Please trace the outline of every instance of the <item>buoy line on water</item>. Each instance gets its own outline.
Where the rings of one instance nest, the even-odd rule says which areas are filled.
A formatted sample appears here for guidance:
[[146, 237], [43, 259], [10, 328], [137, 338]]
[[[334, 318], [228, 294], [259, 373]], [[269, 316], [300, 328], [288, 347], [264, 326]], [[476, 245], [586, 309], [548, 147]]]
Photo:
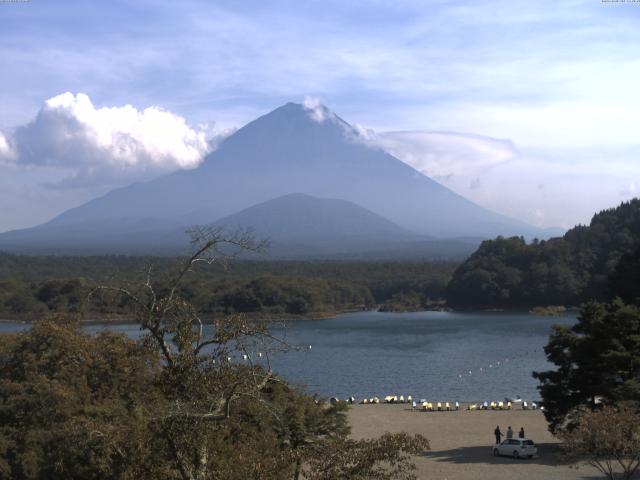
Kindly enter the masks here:
[[[381, 401], [379, 396], [368, 397], [364, 397], [359, 403], [354, 396], [347, 397], [344, 401], [350, 404], [360, 403], [361, 404], [379, 404], [383, 403], [394, 404], [412, 404], [413, 410], [438, 411], [456, 411], [460, 409], [460, 405], [459, 401], [451, 402], [429, 402], [425, 399], [420, 399], [419, 403], [413, 400], [412, 395], [387, 396]], [[496, 370], [511, 362], [527, 357], [538, 352], [539, 349], [533, 349], [514, 356], [504, 358], [488, 364], [488, 367], [479, 367], [470, 370], [466, 370], [462, 373], [458, 374], [458, 379], [463, 380], [473, 376], [474, 370], [477, 370], [480, 374], [484, 374], [490, 371]], [[507, 406], [503, 401], [493, 402], [486, 402], [475, 403], [477, 404], [469, 403], [466, 410], [512, 410], [512, 405]], [[230, 363], [236, 361], [259, 361], [263, 359], [268, 359], [268, 352], [256, 351], [252, 354], [246, 353], [226, 357], [226, 361]], [[298, 346], [292, 347], [292, 351], [312, 351], [312, 345]], [[524, 409], [534, 409], [538, 408], [536, 402], [531, 402], [528, 404], [525, 400], [524, 405]], [[334, 403], [340, 401], [337, 397], [330, 397], [329, 402]], [[500, 403], [505, 405], [499, 407]], [[214, 358], [213, 363], [216, 362]]]
[[[538, 352], [539, 349], [535, 349], [531, 350], [528, 350], [524, 353], [502, 359], [488, 364], [488, 368], [484, 366], [476, 368], [479, 374], [484, 374], [490, 371], [492, 371], [504, 366], [509, 363], [517, 360], [522, 359]], [[463, 373], [458, 373], [458, 378], [462, 379], [473, 376], [473, 371], [476, 370], [475, 368], [470, 370], [464, 370]]]

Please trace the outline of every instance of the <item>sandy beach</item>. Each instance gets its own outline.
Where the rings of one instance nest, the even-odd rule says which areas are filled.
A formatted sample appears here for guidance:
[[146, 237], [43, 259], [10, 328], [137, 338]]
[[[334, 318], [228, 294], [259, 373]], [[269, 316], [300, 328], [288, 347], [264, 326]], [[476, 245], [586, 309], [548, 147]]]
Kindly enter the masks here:
[[[421, 433], [430, 440], [432, 450], [415, 458], [419, 479], [457, 480], [495, 480], [519, 478], [529, 480], [592, 479], [603, 478], [594, 468], [583, 466], [572, 468], [559, 457], [558, 440], [547, 431], [547, 424], [541, 411], [524, 411], [520, 409], [508, 411], [474, 411], [432, 412], [412, 411], [408, 404], [355, 405], [350, 408], [349, 416], [353, 438], [369, 438], [388, 432]], [[523, 426], [527, 436], [538, 445], [538, 455], [532, 459], [515, 460], [507, 457], [493, 457], [491, 447], [494, 442], [493, 432], [498, 424], [504, 434], [510, 424], [515, 433]]]

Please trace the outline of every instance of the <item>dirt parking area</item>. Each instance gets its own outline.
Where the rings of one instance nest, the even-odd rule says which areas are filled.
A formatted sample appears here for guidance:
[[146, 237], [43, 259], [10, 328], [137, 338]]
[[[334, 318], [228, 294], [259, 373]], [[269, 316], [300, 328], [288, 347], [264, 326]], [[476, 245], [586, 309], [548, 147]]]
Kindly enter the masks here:
[[[353, 438], [366, 438], [378, 436], [386, 432], [396, 433], [401, 432], [424, 434], [430, 441], [432, 450], [415, 458], [419, 479], [458, 480], [495, 480], [508, 479], [545, 480], [602, 479], [602, 475], [591, 467], [581, 466], [576, 469], [565, 463], [559, 454], [558, 441], [547, 429], [547, 424], [541, 411], [524, 411], [519, 409], [507, 411], [472, 411], [432, 412], [414, 411], [406, 404], [355, 405], [350, 408], [349, 416]], [[524, 426], [526, 436], [537, 444], [538, 454], [535, 458], [517, 460], [507, 457], [493, 457], [491, 448], [495, 440], [493, 432], [497, 424], [504, 433], [510, 425], [516, 434]]]

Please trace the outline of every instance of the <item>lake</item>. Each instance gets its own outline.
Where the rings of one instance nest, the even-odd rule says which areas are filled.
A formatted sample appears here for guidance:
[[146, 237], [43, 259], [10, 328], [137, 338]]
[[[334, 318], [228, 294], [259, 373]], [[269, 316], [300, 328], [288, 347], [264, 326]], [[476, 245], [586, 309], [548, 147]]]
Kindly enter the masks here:
[[[273, 333], [291, 343], [305, 348], [272, 357], [271, 362], [275, 371], [290, 381], [304, 386], [309, 392], [342, 398], [353, 395], [357, 398], [400, 394], [437, 401], [466, 401], [501, 400], [506, 396], [520, 395], [526, 399], [538, 399], [537, 382], [531, 375], [531, 371], [551, 368], [543, 353], [553, 324], [572, 325], [576, 316], [548, 317], [509, 313], [472, 313], [428, 312], [406, 313], [358, 312], [321, 320], [288, 322], [283, 326], [274, 327]], [[94, 332], [106, 328], [136, 337], [140, 332], [135, 324], [93, 324], [85, 327], [87, 331]], [[18, 323], [0, 323], [0, 332], [15, 331], [29, 326]]]

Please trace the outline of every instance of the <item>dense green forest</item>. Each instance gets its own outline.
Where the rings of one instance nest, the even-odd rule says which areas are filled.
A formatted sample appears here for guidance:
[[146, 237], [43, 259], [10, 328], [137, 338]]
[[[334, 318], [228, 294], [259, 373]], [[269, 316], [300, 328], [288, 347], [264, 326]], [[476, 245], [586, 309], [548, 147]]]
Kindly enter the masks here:
[[[225, 266], [196, 266], [198, 276], [181, 284], [181, 294], [190, 301], [204, 314], [225, 314], [241, 312], [275, 315], [297, 315], [331, 313], [343, 310], [370, 308], [381, 304], [388, 309], [421, 309], [444, 297], [445, 288], [457, 264], [442, 262], [417, 262], [280, 261], [243, 261], [232, 262]], [[54, 312], [82, 313], [89, 317], [100, 317], [123, 314], [126, 304], [106, 301], [99, 296], [93, 296], [88, 300], [89, 293], [98, 285], [138, 285], [144, 283], [149, 272], [154, 285], [160, 289], [180, 264], [180, 259], [161, 257], [102, 256], [88, 257], [26, 256], [0, 253], [0, 314], [6, 318], [36, 318]]]
[[612, 298], [619, 297], [625, 302], [631, 304], [640, 305], [640, 245], [635, 251], [626, 254], [622, 256], [615, 270], [610, 278], [609, 287], [609, 296]]
[[[479, 248], [470, 258], [457, 268], [447, 288], [447, 303], [457, 307], [530, 307], [538, 305], [559, 305], [576, 306], [589, 300], [609, 300], [612, 295], [609, 285], [614, 281], [623, 282], [637, 274], [637, 269], [629, 268], [634, 254], [638, 265], [637, 255], [640, 244], [640, 200], [634, 199], [615, 208], [603, 211], [594, 216], [589, 226], [578, 226], [570, 230], [562, 237], [528, 243], [522, 237], [504, 238], [483, 242]], [[627, 297], [633, 296], [634, 292], [627, 292]]]

